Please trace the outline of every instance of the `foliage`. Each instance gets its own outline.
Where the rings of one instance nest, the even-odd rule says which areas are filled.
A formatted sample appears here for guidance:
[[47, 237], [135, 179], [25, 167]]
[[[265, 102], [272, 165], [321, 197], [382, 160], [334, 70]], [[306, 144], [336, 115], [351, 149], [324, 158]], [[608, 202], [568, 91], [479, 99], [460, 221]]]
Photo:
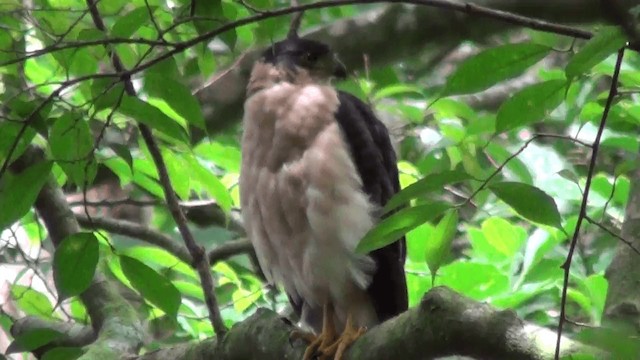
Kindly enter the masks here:
[[[192, 90], [195, 84], [232, 65], [242, 52], [286, 35], [289, 20], [285, 17], [270, 18], [234, 28], [188, 48], [176, 46], [259, 10], [288, 4], [269, 0], [196, 2], [195, 18], [190, 18], [190, 1], [167, 2], [110, 0], [98, 2], [108, 31], [97, 30], [82, 1], [34, 1], [41, 10], [25, 14], [19, 2], [0, 3], [0, 62], [0, 103], [0, 161], [8, 165], [24, 153], [30, 143], [46, 148], [46, 160], [14, 174], [3, 168], [0, 178], [1, 273], [12, 270], [11, 300], [23, 315], [88, 323], [87, 312], [77, 296], [88, 287], [95, 271], [103, 273], [141, 304], [138, 309], [156, 335], [146, 348], [213, 336], [197, 272], [186, 259], [156, 244], [140, 242], [117, 232], [92, 228], [64, 240], [54, 252], [45, 227], [32, 209], [40, 190], [51, 176], [70, 195], [92, 192], [93, 200], [117, 200], [109, 194], [92, 191], [112, 176], [130, 199], [145, 202], [153, 211], [148, 225], [183, 244], [164, 200], [158, 172], [147, 148], [137, 134], [136, 123], [148, 125], [157, 137], [175, 193], [182, 201], [214, 200], [226, 217], [222, 223], [204, 228], [191, 225], [198, 242], [210, 250], [242, 235], [226, 229], [239, 205], [237, 182], [240, 168], [239, 125], [201, 139], [208, 120]], [[406, 235], [408, 251], [406, 269], [411, 306], [433, 285], [446, 285], [474, 299], [517, 312], [522, 318], [550, 328], [557, 326], [563, 282], [562, 266], [576, 224], [588, 172], [583, 159], [590, 156], [591, 145], [604, 108], [605, 89], [613, 70], [616, 52], [625, 42], [618, 28], [604, 27], [590, 41], [574, 44], [571, 38], [524, 30], [527, 40], [514, 42], [508, 33], [501, 37], [501, 45], [480, 49], [457, 66], [438, 87], [438, 71], [423, 71], [417, 61], [381, 67], [337, 85], [370, 101], [384, 119], [404, 122], [398, 146], [401, 191], [386, 205], [387, 217], [363, 239], [358, 249], [365, 253]], [[640, 109], [635, 92], [640, 86], [640, 56], [628, 50], [620, 78], [620, 88], [631, 90], [613, 104], [585, 214], [610, 228], [622, 221], [630, 187], [629, 175], [637, 166]], [[569, 320], [601, 325], [608, 285], [604, 274], [619, 240], [595, 225], [585, 225], [572, 265], [566, 308]], [[248, 256], [236, 256], [217, 263], [210, 269], [216, 281], [216, 293], [226, 325], [234, 325], [262, 306], [283, 310], [287, 297], [264, 286]], [[522, 76], [535, 80], [502, 100], [497, 108], [470, 107], [462, 94], [489, 94], [507, 80]], [[304, 18], [310, 28], [361, 12], [362, 6], [345, 6], [311, 11]], [[29, 333], [16, 340], [20, 351], [30, 351], [56, 338], [57, 333]], [[144, 65], [144, 70], [114, 76], [106, 50], [114, 50], [128, 70]], [[117, 207], [75, 206], [77, 215], [116, 216]], [[79, 357], [78, 349], [57, 348], [49, 358]], [[127, 95], [122, 80], [132, 76], [139, 97]], [[3, 330], [8, 331], [10, 316], [1, 314]], [[612, 337], [627, 349], [638, 344]]]

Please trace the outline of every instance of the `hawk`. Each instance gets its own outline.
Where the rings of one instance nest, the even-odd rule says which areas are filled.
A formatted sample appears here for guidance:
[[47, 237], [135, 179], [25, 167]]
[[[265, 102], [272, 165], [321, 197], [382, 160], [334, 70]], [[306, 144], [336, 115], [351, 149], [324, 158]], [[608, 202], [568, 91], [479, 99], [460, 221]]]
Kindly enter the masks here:
[[332, 78], [346, 78], [346, 70], [326, 44], [293, 36], [276, 43], [265, 51], [252, 69], [244, 110], [240, 183], [241, 208], [247, 232], [253, 244], [261, 267], [268, 281], [278, 284], [283, 288], [302, 324], [313, 333], [296, 333], [311, 342], [305, 352], [305, 360], [314, 357], [340, 359], [348, 345], [369, 328], [406, 310], [408, 305], [404, 270], [405, 254], [405, 238], [367, 254], [357, 254], [354, 248], [379, 219], [380, 210], [394, 193], [400, 191], [395, 153], [385, 126], [375, 115], [369, 106], [353, 95], [335, 89], [331, 84]]

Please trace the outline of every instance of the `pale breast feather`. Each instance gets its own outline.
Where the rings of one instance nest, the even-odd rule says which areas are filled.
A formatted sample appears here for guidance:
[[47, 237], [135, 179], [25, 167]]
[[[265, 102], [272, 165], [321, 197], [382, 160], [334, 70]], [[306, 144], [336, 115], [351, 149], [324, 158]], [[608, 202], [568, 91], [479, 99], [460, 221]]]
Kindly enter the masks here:
[[251, 175], [251, 179], [241, 181], [240, 185], [243, 213], [250, 237], [254, 243], [260, 263], [270, 280], [281, 283], [292, 299], [301, 298], [314, 305], [321, 305], [327, 295], [338, 298], [351, 281], [364, 289], [370, 282], [374, 264], [368, 257], [355, 255], [353, 250], [362, 236], [373, 226], [372, 205], [369, 198], [363, 191], [363, 184], [340, 126], [334, 116], [338, 110], [338, 96], [331, 87], [316, 85], [298, 86], [283, 83], [257, 92], [246, 101], [245, 109], [242, 171]]

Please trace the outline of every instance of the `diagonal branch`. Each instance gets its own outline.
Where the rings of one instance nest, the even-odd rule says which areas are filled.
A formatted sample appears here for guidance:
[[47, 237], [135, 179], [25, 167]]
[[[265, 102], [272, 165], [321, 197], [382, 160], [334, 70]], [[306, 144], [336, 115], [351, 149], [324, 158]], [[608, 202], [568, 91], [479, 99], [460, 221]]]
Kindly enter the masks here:
[[[196, 269], [199, 275], [211, 324], [219, 338], [223, 337], [227, 330], [222, 318], [214, 290], [214, 283], [209, 264], [204, 248], [197, 244], [191, 232], [188, 227], [186, 218], [180, 207], [177, 197], [173, 189], [164, 160], [150, 128], [143, 124], [139, 124], [139, 129], [156, 166], [168, 206], [182, 236], [186, 246], [193, 260], [192, 264]], [[96, 0], [87, 0], [87, 4], [96, 28], [103, 32], [107, 31], [96, 4]], [[107, 49], [110, 54], [114, 68], [117, 72], [121, 73], [126, 71], [125, 67], [117, 54]], [[123, 77], [125, 90], [129, 96], [137, 96], [130, 77]]]

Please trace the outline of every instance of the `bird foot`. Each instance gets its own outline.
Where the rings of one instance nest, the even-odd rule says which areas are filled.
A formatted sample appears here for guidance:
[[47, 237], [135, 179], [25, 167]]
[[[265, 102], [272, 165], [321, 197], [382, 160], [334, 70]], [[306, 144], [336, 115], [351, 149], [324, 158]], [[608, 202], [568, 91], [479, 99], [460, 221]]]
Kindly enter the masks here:
[[343, 332], [333, 345], [331, 345], [335, 347], [335, 350], [332, 349], [335, 353], [333, 360], [342, 360], [345, 352], [349, 346], [353, 343], [367, 331], [367, 327], [361, 327], [357, 328], [352, 326], [351, 322], [348, 322]]
[[297, 339], [301, 339], [309, 343], [303, 356], [303, 360], [330, 360], [332, 354], [336, 351], [334, 345], [336, 342], [335, 335], [331, 332], [324, 332], [319, 335], [315, 335], [311, 333], [300, 330], [293, 330], [289, 336], [289, 341], [291, 342]]

